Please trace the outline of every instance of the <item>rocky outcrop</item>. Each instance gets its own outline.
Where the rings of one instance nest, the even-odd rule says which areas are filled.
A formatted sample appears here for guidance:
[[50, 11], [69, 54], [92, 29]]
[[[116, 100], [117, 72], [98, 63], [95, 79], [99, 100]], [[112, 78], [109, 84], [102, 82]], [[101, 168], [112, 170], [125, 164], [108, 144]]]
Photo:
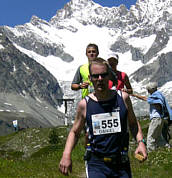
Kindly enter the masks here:
[[[63, 114], [56, 110], [58, 106], [61, 106], [62, 102], [60, 99], [63, 98], [63, 93], [60, 87], [58, 82], [45, 68], [29, 57], [18, 50], [14, 46], [4, 33], [3, 28], [0, 28], [0, 125], [2, 124], [5, 126], [12, 125], [11, 120], [15, 119], [18, 113], [24, 113], [24, 117], [27, 119], [23, 123], [24, 127], [50, 127], [59, 125], [63, 124], [64, 114]], [[6, 112], [6, 117], [2, 116], [2, 112]], [[9, 121], [8, 116], [11, 115], [10, 119]], [[22, 116], [18, 118], [21, 119]]]
[[160, 87], [164, 85], [166, 83], [172, 80], [172, 69], [171, 71], [172, 65], [172, 61], [171, 63], [172, 56], [172, 52], [170, 52], [166, 54], [162, 54], [162, 55], [158, 57], [158, 59], [153, 62], [153, 63], [145, 65], [131, 75], [131, 80], [133, 80], [139, 83], [140, 82], [142, 82], [143, 85], [145, 85], [149, 82], [158, 82], [158, 86]]

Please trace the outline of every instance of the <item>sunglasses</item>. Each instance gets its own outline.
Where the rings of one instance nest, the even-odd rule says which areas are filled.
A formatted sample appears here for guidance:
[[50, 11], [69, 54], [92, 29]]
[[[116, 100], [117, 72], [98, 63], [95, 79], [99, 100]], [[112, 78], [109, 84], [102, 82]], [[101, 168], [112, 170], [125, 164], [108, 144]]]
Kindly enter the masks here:
[[91, 77], [94, 79], [98, 79], [100, 75], [101, 77], [102, 78], [106, 78], [104, 77], [108, 76], [109, 73], [107, 71], [106, 73], [98, 74], [91, 74]]

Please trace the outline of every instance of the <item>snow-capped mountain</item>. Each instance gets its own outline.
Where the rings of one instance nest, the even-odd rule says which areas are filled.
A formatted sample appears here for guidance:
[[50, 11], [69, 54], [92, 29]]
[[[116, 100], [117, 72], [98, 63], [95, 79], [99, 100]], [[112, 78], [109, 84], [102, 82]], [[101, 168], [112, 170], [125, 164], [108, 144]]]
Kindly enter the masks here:
[[[116, 53], [120, 56], [118, 69], [125, 72], [129, 75], [132, 86], [135, 92], [143, 94], [147, 94], [144, 86], [150, 81], [157, 81], [160, 89], [167, 97], [167, 98], [172, 105], [172, 97], [171, 99], [172, 89], [170, 87], [172, 83], [172, 70], [170, 70], [172, 66], [171, 58], [172, 58], [171, 46], [172, 42], [172, 0], [140, 0], [128, 10], [124, 5], [110, 8], [102, 6], [90, 0], [72, 0], [65, 5], [63, 9], [58, 10], [56, 14], [48, 22], [35, 16], [32, 17], [31, 21], [23, 25], [19, 25], [13, 28], [6, 26], [4, 28], [4, 32], [18, 50], [32, 58], [47, 69], [57, 80], [63, 89], [65, 86], [64, 94], [67, 95], [71, 94], [70, 84], [78, 66], [87, 62], [87, 59], [85, 53], [86, 46], [90, 43], [95, 43], [99, 46], [100, 56], [106, 59]], [[147, 107], [146, 109], [138, 110], [137, 114], [141, 115], [147, 111]], [[133, 100], [133, 104], [139, 106], [138, 100]], [[65, 82], [69, 83], [66, 88]]]

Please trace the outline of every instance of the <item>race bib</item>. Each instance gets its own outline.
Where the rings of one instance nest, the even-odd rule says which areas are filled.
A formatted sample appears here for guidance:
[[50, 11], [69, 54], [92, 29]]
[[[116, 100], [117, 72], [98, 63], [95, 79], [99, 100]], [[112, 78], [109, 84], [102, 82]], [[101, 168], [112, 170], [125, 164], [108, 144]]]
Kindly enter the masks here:
[[121, 125], [119, 111], [115, 111], [117, 112], [105, 113], [104, 113], [92, 115], [92, 123], [93, 131], [93, 135], [98, 135], [114, 133], [121, 132]]

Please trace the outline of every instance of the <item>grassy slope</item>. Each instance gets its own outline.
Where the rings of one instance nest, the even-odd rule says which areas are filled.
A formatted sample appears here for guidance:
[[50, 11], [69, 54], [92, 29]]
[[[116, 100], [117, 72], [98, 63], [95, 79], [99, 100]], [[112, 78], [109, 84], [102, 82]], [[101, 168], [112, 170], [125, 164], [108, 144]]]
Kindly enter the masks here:
[[[4, 137], [0, 137], [0, 178], [10, 178], [14, 177], [37, 178], [49, 177], [54, 178], [61, 178], [66, 177], [59, 173], [58, 168], [59, 161], [61, 157], [63, 150], [65, 142], [69, 129], [64, 127], [65, 128], [56, 128], [55, 133], [58, 133], [58, 140], [56, 145], [49, 144], [49, 136], [52, 129], [30, 129], [24, 130], [14, 134]], [[134, 178], [141, 178], [139, 177], [148, 178], [153, 178], [172, 177], [172, 169], [170, 169], [172, 165], [172, 149], [167, 149], [163, 148], [149, 154], [148, 160], [143, 163], [139, 163], [133, 156], [133, 153], [136, 146], [135, 143], [131, 142], [130, 155], [131, 161], [131, 165]], [[73, 170], [72, 174], [70, 174], [69, 178], [85, 177], [84, 173], [85, 169], [83, 158], [84, 150], [84, 137], [82, 136], [72, 155], [73, 159]], [[144, 135], [146, 136], [148, 124], [147, 121], [142, 121]]]

